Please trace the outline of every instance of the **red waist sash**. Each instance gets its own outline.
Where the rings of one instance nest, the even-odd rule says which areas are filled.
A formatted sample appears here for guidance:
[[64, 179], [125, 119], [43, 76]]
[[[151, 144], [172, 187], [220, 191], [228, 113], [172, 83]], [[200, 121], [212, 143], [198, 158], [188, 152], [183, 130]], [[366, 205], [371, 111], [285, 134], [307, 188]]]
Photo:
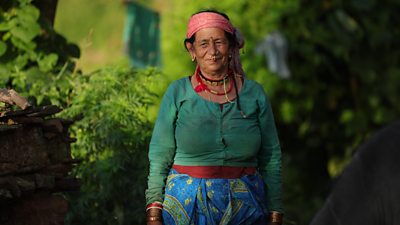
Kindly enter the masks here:
[[255, 174], [257, 170], [256, 169], [255, 167], [244, 167], [222, 166], [189, 166], [175, 165], [175, 164], [171, 167], [174, 169], [179, 173], [186, 174], [192, 177], [197, 178], [219, 178], [232, 179], [239, 178], [246, 175]]

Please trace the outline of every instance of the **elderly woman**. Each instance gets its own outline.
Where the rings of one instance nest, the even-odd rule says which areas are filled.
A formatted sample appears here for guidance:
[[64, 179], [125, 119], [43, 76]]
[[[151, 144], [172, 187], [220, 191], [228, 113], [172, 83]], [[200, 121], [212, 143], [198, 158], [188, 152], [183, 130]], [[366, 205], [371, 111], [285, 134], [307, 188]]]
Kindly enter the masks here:
[[201, 11], [191, 16], [184, 44], [191, 56], [191, 60], [197, 64], [194, 74], [176, 81], [171, 84], [164, 95], [152, 136], [149, 152], [150, 168], [146, 193], [147, 207], [147, 224], [175, 224], [179, 225], [204, 224], [282, 224], [281, 181], [281, 151], [270, 104], [260, 84], [246, 78], [240, 62], [239, 49], [243, 47], [244, 42], [237, 29], [233, 27], [226, 15], [216, 11]]

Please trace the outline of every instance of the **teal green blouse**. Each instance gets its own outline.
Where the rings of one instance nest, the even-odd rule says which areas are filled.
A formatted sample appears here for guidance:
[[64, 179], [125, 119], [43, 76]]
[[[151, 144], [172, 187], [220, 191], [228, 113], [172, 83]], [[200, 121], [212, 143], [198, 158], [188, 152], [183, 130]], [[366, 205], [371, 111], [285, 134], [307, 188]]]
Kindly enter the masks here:
[[173, 82], [169, 87], [163, 97], [149, 147], [149, 155], [150, 167], [148, 179], [148, 188], [146, 192], [146, 198], [147, 204], [157, 201], [162, 202], [166, 178], [173, 164], [191, 166], [224, 166], [257, 167], [265, 182], [266, 188], [267, 203], [270, 210], [282, 212], [281, 193], [281, 152], [273, 115], [269, 101], [261, 85], [252, 80], [245, 79], [242, 88], [239, 93], [241, 107], [246, 117], [245, 119], [237, 109], [236, 102], [223, 104], [222, 110], [219, 103], [207, 101], [195, 92], [188, 77]]

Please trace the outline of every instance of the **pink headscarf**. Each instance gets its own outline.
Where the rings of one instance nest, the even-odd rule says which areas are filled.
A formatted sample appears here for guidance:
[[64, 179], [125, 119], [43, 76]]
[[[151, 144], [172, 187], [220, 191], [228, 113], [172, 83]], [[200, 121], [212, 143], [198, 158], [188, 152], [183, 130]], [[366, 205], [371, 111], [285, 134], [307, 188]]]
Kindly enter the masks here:
[[189, 21], [187, 31], [186, 38], [190, 38], [198, 31], [204, 28], [210, 28], [210, 27], [223, 29], [225, 31], [231, 34], [235, 37], [236, 45], [232, 50], [232, 58], [230, 62], [230, 66], [236, 74], [244, 75], [240, 59], [239, 49], [244, 48], [244, 40], [242, 36], [238, 30], [223, 16], [217, 13], [211, 12], [203, 12], [192, 15]]

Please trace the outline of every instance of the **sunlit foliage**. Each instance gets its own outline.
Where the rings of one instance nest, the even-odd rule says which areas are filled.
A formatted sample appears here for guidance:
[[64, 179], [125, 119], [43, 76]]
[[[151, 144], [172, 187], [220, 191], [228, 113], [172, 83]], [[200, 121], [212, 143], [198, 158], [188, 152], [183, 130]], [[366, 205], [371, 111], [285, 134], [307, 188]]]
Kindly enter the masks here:
[[145, 205], [144, 192], [146, 187], [148, 163], [147, 157], [148, 145], [152, 124], [147, 118], [147, 110], [156, 96], [149, 89], [158, 73], [153, 69], [143, 70], [116, 68], [105, 68], [86, 75], [82, 80], [76, 84], [71, 105], [66, 111], [66, 116], [73, 118], [80, 118], [72, 128], [72, 132], [78, 140], [73, 146], [74, 157], [83, 161], [74, 169], [74, 175], [81, 180], [82, 184], [80, 192], [68, 195], [70, 200], [70, 210], [66, 220], [66, 224], [143, 224], [144, 218], [143, 209]]
[[69, 94], [72, 88], [71, 75], [74, 69], [74, 58], [78, 58], [80, 54], [79, 48], [76, 45], [68, 43], [65, 38], [54, 31], [47, 20], [41, 16], [39, 9], [33, 4], [31, 0], [13, 0], [9, 1], [1, 1], [0, 6], [0, 87], [14, 88], [18, 92], [24, 96], [28, 97], [33, 104], [54, 104], [66, 107]]

